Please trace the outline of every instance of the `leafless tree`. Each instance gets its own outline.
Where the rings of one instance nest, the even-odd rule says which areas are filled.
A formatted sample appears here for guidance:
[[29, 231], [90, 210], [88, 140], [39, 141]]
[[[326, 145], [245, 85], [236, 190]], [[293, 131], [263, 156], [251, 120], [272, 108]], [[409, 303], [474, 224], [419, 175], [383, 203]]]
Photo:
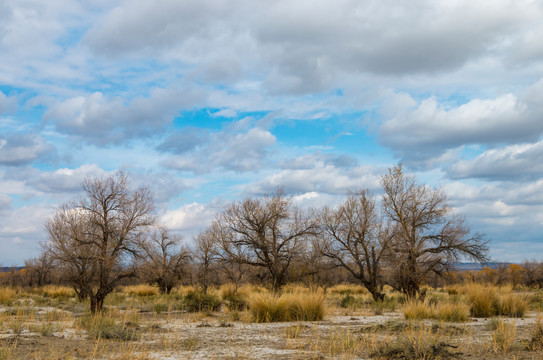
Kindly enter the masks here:
[[67, 278], [80, 296], [90, 298], [90, 309], [93, 314], [102, 310], [104, 299], [123, 278], [135, 276], [136, 272], [133, 260], [142, 250], [138, 245], [154, 220], [153, 214], [154, 208], [153, 200], [148, 188], [130, 189], [127, 174], [121, 172], [108, 177], [87, 178], [82, 185], [85, 195], [68, 204], [61, 207], [45, 226], [48, 236], [48, 241], [44, 246], [45, 250], [58, 265], [62, 267]]
[[162, 226], [156, 226], [144, 240], [141, 245], [144, 255], [141, 259], [138, 267], [141, 277], [147, 281], [158, 285], [160, 292], [169, 294], [176, 283], [182, 276], [184, 272], [184, 266], [190, 259], [190, 251], [181, 245], [181, 237], [176, 235], [172, 235], [166, 227]]
[[198, 271], [197, 275], [198, 281], [202, 288], [203, 292], [207, 294], [208, 288], [210, 284], [212, 274], [216, 269], [214, 268], [218, 258], [217, 247], [219, 240], [216, 227], [212, 226], [203, 232], [202, 232], [196, 237], [193, 252], [193, 256], [198, 267]]
[[375, 199], [366, 189], [359, 192], [350, 194], [346, 200], [335, 209], [325, 207], [319, 217], [321, 232], [316, 242], [317, 247], [323, 255], [333, 260], [337, 266], [343, 267], [371, 293], [375, 301], [380, 301], [384, 300], [382, 269], [384, 259], [389, 251], [392, 238], [390, 231], [385, 225]]
[[227, 207], [215, 222], [223, 234], [222, 249], [234, 262], [246, 264], [263, 269], [269, 278], [274, 291], [279, 291], [286, 281], [289, 269], [294, 259], [305, 250], [308, 237], [317, 233], [317, 226], [312, 218], [303, 214], [300, 210], [293, 205], [291, 198], [285, 195], [281, 190], [272, 195], [261, 198], [248, 198], [240, 202], [236, 202]]
[[413, 298], [420, 294], [420, 286], [426, 275], [432, 272], [440, 274], [448, 270], [463, 257], [473, 259], [477, 261], [485, 261], [488, 249], [483, 235], [476, 233], [472, 235], [464, 218], [453, 214], [452, 209], [448, 204], [445, 193], [441, 190], [418, 184], [415, 178], [404, 174], [402, 166], [399, 165], [390, 169], [381, 179], [381, 184], [384, 190], [383, 205], [387, 218], [395, 224], [394, 228], [393, 255], [389, 264], [393, 273], [391, 285], [403, 292], [409, 297]]
[[32, 287], [32, 286], [36, 286], [40, 287], [44, 285], [49, 282], [52, 270], [53, 270], [53, 262], [50, 256], [44, 251], [39, 257], [30, 259], [25, 261], [26, 275], [28, 279], [28, 285]]

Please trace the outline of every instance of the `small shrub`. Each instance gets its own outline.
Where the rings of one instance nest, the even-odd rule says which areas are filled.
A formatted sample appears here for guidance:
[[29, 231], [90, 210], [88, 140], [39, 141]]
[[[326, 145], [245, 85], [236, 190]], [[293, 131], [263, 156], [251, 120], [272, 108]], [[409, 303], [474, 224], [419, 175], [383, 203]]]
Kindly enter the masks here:
[[516, 339], [516, 324], [507, 322], [502, 320], [498, 323], [497, 328], [493, 331], [492, 336], [495, 353], [507, 353], [511, 348]]
[[438, 359], [454, 359], [460, 355], [449, 350], [456, 347], [443, 342], [439, 334], [433, 332], [431, 327], [427, 326], [414, 327], [410, 325], [392, 342], [385, 342], [375, 353], [371, 354], [371, 358], [386, 359], [425, 360]]
[[239, 294], [235, 293], [231, 294], [230, 294], [225, 297], [223, 297], [223, 299], [226, 303], [227, 308], [230, 310], [236, 310], [240, 311], [246, 309], [248, 306], [247, 302], [244, 297]]
[[352, 308], [356, 305], [356, 301], [354, 297], [349, 293], [348, 293], [341, 299], [340, 304], [340, 306], [343, 308]]
[[131, 323], [117, 324], [114, 318], [98, 315], [94, 316], [85, 316], [78, 322], [87, 332], [90, 337], [96, 339], [113, 339], [127, 341], [134, 341], [139, 339], [138, 327]]
[[374, 310], [376, 315], [378, 315], [382, 314], [387, 311], [395, 311], [398, 305], [398, 301], [395, 297], [387, 296], [384, 300], [380, 301], [372, 301], [371, 306]]
[[183, 348], [189, 351], [191, 351], [195, 350], [200, 341], [199, 340], [197, 337], [190, 337], [182, 341]]
[[198, 292], [188, 292], [185, 296], [184, 301], [185, 309], [189, 312], [198, 312], [205, 311], [203, 312], [219, 311], [222, 303], [220, 299], [216, 295], [210, 294], [206, 294]]
[[167, 303], [162, 302], [158, 302], [153, 304], [153, 311], [158, 314], [165, 312], [169, 311], [169, 307]]

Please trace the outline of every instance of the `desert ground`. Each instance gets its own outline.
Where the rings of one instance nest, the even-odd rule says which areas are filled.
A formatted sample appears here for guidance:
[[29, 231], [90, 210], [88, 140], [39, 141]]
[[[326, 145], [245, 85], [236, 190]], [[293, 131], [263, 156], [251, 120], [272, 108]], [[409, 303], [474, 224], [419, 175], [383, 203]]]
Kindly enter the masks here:
[[[280, 298], [259, 287], [246, 285], [236, 290], [229, 286], [209, 290], [209, 295], [219, 302], [211, 305], [201, 298], [196, 309], [186, 296], [195, 290], [189, 287], [176, 288], [171, 294], [159, 294], [154, 287], [141, 286], [121, 287], [107, 297], [104, 312], [100, 315], [90, 316], [87, 302], [79, 302], [70, 288], [54, 286], [31, 289], [0, 288], [0, 359], [275, 359], [543, 359], [543, 326], [539, 309], [543, 301], [543, 291], [478, 285], [480, 292], [502, 310], [484, 309], [486, 299], [475, 299], [465, 286], [429, 290], [423, 302], [405, 302], [400, 294], [389, 291], [385, 302], [375, 303], [362, 287], [351, 285], [339, 285], [326, 290], [311, 290], [299, 285], [288, 286], [283, 292], [303, 302], [310, 298], [320, 303], [320, 308], [307, 310], [318, 313], [316, 322], [284, 318], [279, 319], [259, 317], [258, 311], [280, 312], [285, 303], [274, 309], [259, 309], [254, 297]], [[493, 312], [492, 316], [484, 316], [486, 310]]]

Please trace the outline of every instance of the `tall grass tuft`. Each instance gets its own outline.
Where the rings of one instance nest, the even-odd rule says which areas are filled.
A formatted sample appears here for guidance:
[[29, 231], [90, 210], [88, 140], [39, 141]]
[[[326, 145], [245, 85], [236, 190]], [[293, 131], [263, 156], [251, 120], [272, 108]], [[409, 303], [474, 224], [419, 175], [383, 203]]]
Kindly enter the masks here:
[[467, 304], [459, 302], [457, 303], [446, 303], [448, 302], [434, 304], [418, 301], [409, 301], [403, 306], [402, 310], [406, 319], [410, 320], [421, 319], [436, 319], [441, 321], [454, 322], [464, 322], [468, 320], [469, 308]]
[[508, 353], [516, 339], [516, 323], [511, 323], [503, 320], [498, 323], [496, 329], [492, 332], [492, 337], [494, 348], [495, 353]]
[[293, 321], [318, 321], [323, 319], [325, 314], [324, 297], [323, 293], [288, 293], [280, 296], [272, 294], [253, 294], [249, 300], [249, 308], [255, 322], [270, 322]]
[[526, 296], [518, 295], [514, 294], [511, 287], [500, 287], [474, 283], [469, 283], [459, 287], [459, 291], [464, 294], [470, 306], [471, 315], [475, 317], [491, 317], [497, 315], [501, 315], [513, 317], [523, 317], [528, 307], [528, 301]]
[[122, 288], [122, 292], [128, 295], [135, 296], [149, 296], [158, 295], [159, 293], [159, 289], [155, 286], [150, 285], [146, 284], [138, 284], [140, 285], [125, 286]]
[[75, 296], [75, 292], [74, 289], [66, 286], [50, 285], [46, 285], [41, 288], [41, 292], [43, 296], [51, 298], [69, 298]]
[[535, 351], [542, 350], [543, 348], [543, 320], [541, 315], [538, 315], [538, 317], [531, 334], [531, 338], [528, 341], [527, 345], [527, 349], [530, 351]]
[[17, 293], [15, 290], [9, 287], [0, 287], [0, 304], [7, 305], [11, 303], [11, 302], [15, 297]]
[[528, 301], [526, 296], [522, 295], [516, 295], [512, 293], [507, 293], [500, 296], [497, 303], [497, 315], [501, 315], [513, 317], [523, 317], [528, 308]]

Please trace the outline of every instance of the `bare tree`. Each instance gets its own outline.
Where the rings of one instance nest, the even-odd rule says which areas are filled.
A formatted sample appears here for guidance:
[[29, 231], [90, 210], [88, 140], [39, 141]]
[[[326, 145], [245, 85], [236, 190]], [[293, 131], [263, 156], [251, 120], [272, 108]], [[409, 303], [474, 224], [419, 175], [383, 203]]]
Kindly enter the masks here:
[[463, 217], [454, 215], [444, 192], [425, 185], [418, 185], [414, 177], [405, 175], [401, 165], [390, 169], [380, 180], [384, 190], [383, 205], [387, 217], [394, 223], [394, 239], [392, 243], [393, 253], [389, 263], [393, 274], [391, 278], [393, 287], [403, 292], [409, 297], [416, 297], [420, 292], [420, 285], [427, 275], [432, 272], [441, 274], [452, 268], [453, 264], [463, 257], [470, 258], [479, 261], [485, 261], [488, 249], [483, 235], [477, 233], [471, 235], [470, 228]]
[[161, 293], [169, 294], [176, 283], [183, 275], [186, 262], [190, 259], [190, 251], [181, 245], [181, 237], [176, 235], [172, 235], [166, 227], [162, 226], [156, 226], [150, 233], [150, 235], [144, 239], [141, 245], [144, 255], [138, 268], [142, 278], [151, 283], [156, 283]]
[[32, 287], [32, 286], [36, 286], [40, 287], [44, 285], [49, 282], [51, 273], [53, 269], [53, 262], [49, 255], [44, 251], [39, 257], [30, 259], [25, 261], [25, 269], [27, 270], [26, 275], [28, 279], [28, 285]]
[[316, 233], [317, 227], [313, 219], [305, 215], [293, 205], [290, 197], [285, 196], [281, 190], [274, 194], [260, 199], [248, 198], [241, 202], [236, 202], [227, 207], [225, 211], [216, 219], [216, 224], [223, 234], [222, 249], [234, 262], [246, 264], [263, 269], [270, 279], [273, 290], [277, 292], [286, 282], [289, 269], [294, 259], [302, 253], [306, 246], [308, 237]]
[[336, 265], [344, 268], [365, 287], [372, 295], [375, 301], [380, 301], [384, 300], [382, 269], [384, 259], [389, 251], [392, 237], [384, 223], [374, 197], [369, 194], [366, 189], [359, 192], [350, 194], [345, 202], [339, 205], [336, 209], [324, 208], [319, 217], [321, 233], [316, 242], [317, 247], [323, 255], [334, 261]]
[[195, 245], [193, 251], [193, 256], [197, 264], [198, 268], [197, 278], [199, 283], [202, 287], [203, 291], [206, 295], [211, 281], [211, 274], [215, 271], [214, 266], [218, 258], [217, 247], [219, 241], [216, 227], [212, 226], [197, 236], [195, 240]]
[[44, 246], [46, 251], [57, 264], [63, 268], [66, 276], [81, 298], [90, 297], [90, 309], [93, 314], [102, 310], [104, 299], [123, 278], [135, 276], [136, 272], [133, 260], [141, 250], [138, 245], [150, 226], [154, 221], [152, 214], [154, 210], [153, 200], [148, 188], [140, 188], [133, 191], [129, 188], [128, 178], [125, 173], [120, 172], [115, 175], [104, 178], [87, 178], [82, 185], [86, 195], [60, 208], [45, 226], [48, 236], [48, 241]]

